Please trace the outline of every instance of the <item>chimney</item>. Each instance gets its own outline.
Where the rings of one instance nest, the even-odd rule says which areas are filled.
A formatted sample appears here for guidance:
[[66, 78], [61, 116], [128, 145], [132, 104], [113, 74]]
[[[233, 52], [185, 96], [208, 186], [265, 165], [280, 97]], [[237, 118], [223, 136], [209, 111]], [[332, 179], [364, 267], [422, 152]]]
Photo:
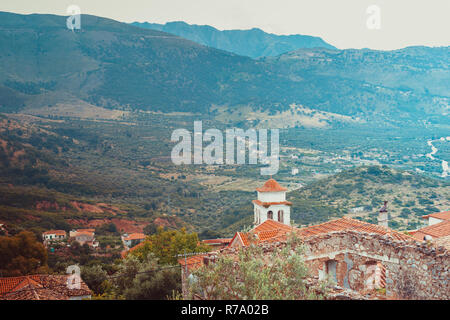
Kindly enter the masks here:
[[380, 209], [378, 219], [378, 225], [385, 227], [388, 227], [388, 220], [387, 201], [384, 201], [384, 204], [382, 208]]

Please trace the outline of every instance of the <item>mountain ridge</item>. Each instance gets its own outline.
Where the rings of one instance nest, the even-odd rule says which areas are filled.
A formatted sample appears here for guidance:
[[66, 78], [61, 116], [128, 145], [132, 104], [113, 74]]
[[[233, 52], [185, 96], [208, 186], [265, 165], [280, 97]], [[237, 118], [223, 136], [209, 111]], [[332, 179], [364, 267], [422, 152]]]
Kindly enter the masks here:
[[2, 12], [0, 16], [0, 90], [6, 94], [0, 97], [0, 111], [15, 112], [29, 108], [48, 107], [63, 103], [70, 104], [77, 99], [93, 105], [110, 109], [195, 112], [215, 117], [213, 106], [220, 106], [230, 109], [249, 107], [255, 111], [268, 111], [273, 114], [288, 110], [292, 104], [302, 105], [310, 109], [369, 119], [399, 122], [425, 120], [434, 123], [446, 122], [441, 116], [449, 109], [450, 48], [410, 48], [389, 52], [369, 50], [335, 50], [312, 48], [304, 48], [275, 57], [252, 58], [205, 46], [177, 36], [159, 31], [140, 28], [124, 23], [94, 16], [82, 15], [81, 30], [70, 31], [66, 27], [66, 17], [51, 15], [19, 15]]
[[254, 28], [245, 30], [236, 29], [228, 30], [220, 30], [208, 25], [203, 25], [189, 24], [183, 21], [175, 21], [162, 24], [143, 22], [134, 22], [130, 24], [142, 28], [162, 31], [174, 34], [201, 44], [245, 56], [256, 58], [267, 56], [274, 56], [300, 48], [304, 48], [321, 47], [329, 49], [336, 49], [335, 47], [327, 43], [319, 37], [298, 34], [288, 35], [278, 35], [266, 32], [258, 28]]

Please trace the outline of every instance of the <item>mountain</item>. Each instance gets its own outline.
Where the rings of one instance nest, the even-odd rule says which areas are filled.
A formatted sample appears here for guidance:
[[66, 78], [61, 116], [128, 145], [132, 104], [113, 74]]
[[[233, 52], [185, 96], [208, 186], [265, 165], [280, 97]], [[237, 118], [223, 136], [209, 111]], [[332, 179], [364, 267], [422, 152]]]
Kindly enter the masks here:
[[132, 25], [143, 28], [157, 30], [177, 35], [201, 44], [207, 46], [235, 53], [235, 54], [257, 58], [267, 56], [277, 56], [284, 53], [302, 48], [312, 48], [319, 47], [329, 49], [337, 49], [324, 41], [320, 37], [316, 37], [304, 35], [278, 35], [267, 33], [258, 28], [254, 28], [249, 30], [225, 30], [221, 31], [213, 27], [206, 25], [191, 25], [181, 21], [162, 24], [143, 22], [144, 23], [134, 22]]
[[[388, 207], [391, 219], [390, 226], [396, 229], [414, 229], [423, 223], [421, 216], [447, 209], [447, 200], [450, 196], [449, 182], [435, 179], [414, 173], [390, 168], [386, 166], [361, 166], [344, 171], [309, 184], [305, 187], [289, 193], [288, 197], [293, 203], [294, 212], [293, 217], [302, 223], [312, 223], [318, 220], [327, 221], [330, 217], [345, 214], [376, 224], [378, 212], [384, 201], [388, 201]], [[326, 209], [319, 211], [321, 207]]]
[[[301, 49], [275, 57], [267, 57], [256, 60], [199, 44], [165, 32], [140, 28], [108, 19], [82, 14], [82, 30], [69, 31], [66, 27], [66, 17], [51, 15], [23, 15], [1, 12], [0, 17], [0, 90], [0, 111], [32, 110], [67, 105], [92, 108], [96, 106], [125, 110], [133, 109], [168, 112], [181, 111], [215, 115], [214, 106], [223, 106], [226, 110], [238, 110], [248, 106], [252, 112], [267, 111], [273, 114], [290, 109], [291, 104], [303, 105], [307, 108], [371, 120], [376, 119], [398, 123], [422, 120], [446, 124], [444, 115], [448, 113], [450, 92], [449, 47], [438, 48], [414, 47], [391, 51], [357, 50]], [[244, 112], [240, 119], [246, 119]]]

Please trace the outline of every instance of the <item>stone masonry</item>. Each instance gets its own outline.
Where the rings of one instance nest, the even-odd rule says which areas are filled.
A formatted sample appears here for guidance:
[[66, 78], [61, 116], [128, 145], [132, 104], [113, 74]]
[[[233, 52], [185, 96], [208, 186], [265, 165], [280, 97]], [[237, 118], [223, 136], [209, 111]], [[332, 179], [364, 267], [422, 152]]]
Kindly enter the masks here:
[[[406, 241], [397, 240], [387, 235], [346, 230], [327, 233], [303, 238], [305, 261], [313, 277], [323, 278], [332, 274], [339, 287], [363, 293], [375, 289], [385, 290], [387, 299], [450, 299], [450, 252], [443, 247], [437, 247], [428, 242]], [[285, 240], [275, 242], [263, 242], [258, 244], [268, 253], [275, 249], [285, 246]], [[227, 248], [219, 251], [223, 254], [235, 254], [238, 248]], [[209, 255], [217, 255], [216, 252]]]

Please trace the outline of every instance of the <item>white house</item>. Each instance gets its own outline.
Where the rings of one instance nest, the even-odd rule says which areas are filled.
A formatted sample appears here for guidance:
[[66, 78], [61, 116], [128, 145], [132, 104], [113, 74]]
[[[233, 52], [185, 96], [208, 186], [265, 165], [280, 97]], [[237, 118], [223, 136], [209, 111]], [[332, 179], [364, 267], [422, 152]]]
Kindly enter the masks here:
[[254, 224], [258, 225], [269, 219], [277, 221], [290, 226], [290, 212], [292, 203], [286, 200], [286, 194], [287, 188], [282, 187], [272, 178], [265, 182], [263, 187], [256, 189], [257, 193], [257, 200], [253, 200], [254, 208]]
[[44, 242], [53, 241], [60, 241], [65, 239], [66, 237], [66, 231], [62, 230], [51, 230], [44, 232], [42, 235]]
[[428, 225], [429, 226], [446, 221], [450, 221], [450, 211], [447, 211], [443, 212], [435, 213], [423, 216], [422, 218], [427, 219]]
[[77, 241], [80, 245], [88, 244], [89, 246], [94, 248], [98, 247], [99, 243], [95, 240], [95, 229], [77, 229], [79, 230], [74, 230], [70, 231], [69, 236], [73, 241]]

